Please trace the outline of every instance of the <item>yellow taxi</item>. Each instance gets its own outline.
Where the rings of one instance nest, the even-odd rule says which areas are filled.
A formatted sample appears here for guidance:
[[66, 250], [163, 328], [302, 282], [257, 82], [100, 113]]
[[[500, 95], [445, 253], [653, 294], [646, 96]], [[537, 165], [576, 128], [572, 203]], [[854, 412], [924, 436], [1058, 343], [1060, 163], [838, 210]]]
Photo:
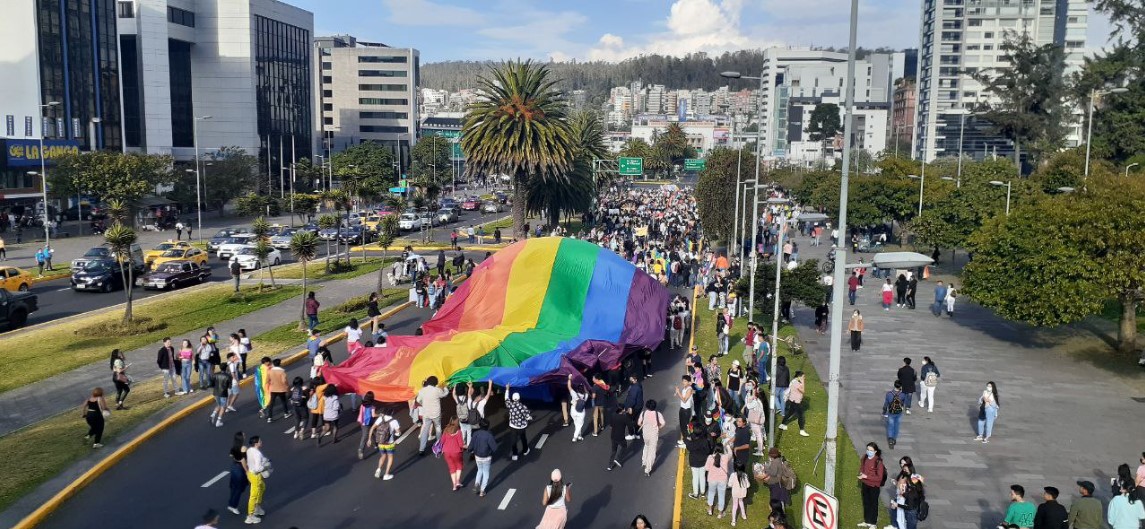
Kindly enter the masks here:
[[377, 231], [379, 225], [381, 221], [381, 217], [376, 214], [371, 214], [366, 216], [362, 223], [365, 228], [371, 231]]
[[157, 269], [161, 264], [171, 261], [189, 261], [204, 266], [208, 260], [208, 254], [202, 250], [193, 247], [183, 248], [174, 247], [163, 252], [151, 262], [151, 269]]
[[6, 266], [0, 268], [0, 286], [9, 292], [27, 291], [33, 283], [33, 274], [16, 267]]
[[162, 254], [172, 249], [188, 249], [192, 247], [189, 241], [177, 241], [169, 240], [159, 244], [153, 248], [144, 253], [144, 258], [145, 264], [149, 266]]

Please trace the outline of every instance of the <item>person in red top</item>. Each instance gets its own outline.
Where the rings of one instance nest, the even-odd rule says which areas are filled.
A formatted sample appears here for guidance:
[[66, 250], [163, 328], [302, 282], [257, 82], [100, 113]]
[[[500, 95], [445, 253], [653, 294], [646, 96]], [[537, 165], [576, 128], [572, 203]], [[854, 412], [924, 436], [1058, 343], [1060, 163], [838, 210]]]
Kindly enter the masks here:
[[852, 272], [852, 274], [848, 280], [848, 294], [850, 305], [854, 305], [856, 301], [857, 290], [862, 285], [857, 272]]
[[304, 303], [305, 314], [306, 314], [308, 321], [308, 326], [311, 331], [319, 325], [318, 315], [320, 304], [315, 298], [315, 293], [310, 290]]
[[464, 441], [460, 430], [458, 418], [454, 417], [447, 425], [442, 432], [441, 445], [441, 452], [446, 464], [452, 483], [454, 492], [462, 488], [461, 479], [461, 475], [463, 468]]
[[886, 479], [886, 469], [881, 456], [881, 451], [877, 444], [873, 442], [868, 444], [861, 460], [859, 479], [861, 487], [861, 493], [864, 516], [864, 522], [858, 525], [873, 529], [878, 527], [877, 522], [880, 490]]

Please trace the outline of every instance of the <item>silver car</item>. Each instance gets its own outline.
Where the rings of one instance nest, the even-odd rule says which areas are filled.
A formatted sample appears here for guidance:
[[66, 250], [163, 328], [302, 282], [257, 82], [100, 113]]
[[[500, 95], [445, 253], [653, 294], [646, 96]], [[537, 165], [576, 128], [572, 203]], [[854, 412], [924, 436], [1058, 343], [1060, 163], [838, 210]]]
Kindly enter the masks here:
[[448, 207], [437, 210], [436, 217], [439, 224], [445, 224], [455, 222], [458, 220], [457, 210], [453, 208]]
[[272, 247], [281, 250], [289, 249], [292, 237], [295, 233], [299, 231], [297, 228], [284, 228], [277, 234], [269, 238], [269, 241]]

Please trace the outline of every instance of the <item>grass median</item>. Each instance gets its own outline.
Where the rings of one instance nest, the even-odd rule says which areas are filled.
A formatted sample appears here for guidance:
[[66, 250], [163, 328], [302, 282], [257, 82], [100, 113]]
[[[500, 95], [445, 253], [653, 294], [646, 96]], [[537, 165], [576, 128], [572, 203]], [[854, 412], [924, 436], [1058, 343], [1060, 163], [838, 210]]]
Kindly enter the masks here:
[[[790, 527], [797, 526], [802, 515], [802, 485], [809, 484], [821, 488], [823, 484], [823, 469], [825, 454], [816, 459], [824, 441], [826, 421], [826, 388], [806, 354], [792, 355], [787, 344], [780, 340], [779, 353], [787, 358], [787, 364], [792, 374], [802, 370], [806, 375], [806, 394], [803, 402], [806, 407], [806, 429], [811, 437], [801, 437], [795, 424], [787, 431], [776, 429], [778, 448], [791, 463], [799, 479], [797, 490], [792, 492], [792, 504], [786, 516]], [[862, 520], [861, 499], [855, 478], [858, 474], [859, 460], [848, 435], [840, 425], [838, 443], [838, 459], [836, 496], [840, 504], [840, 527], [850, 527]], [[728, 502], [723, 520], [707, 514], [706, 501], [683, 497], [682, 526], [689, 529], [723, 528], [730, 524], [730, 489], [727, 493]], [[715, 312], [706, 310], [706, 299], [702, 298], [697, 308], [695, 342], [707, 363], [709, 356], [718, 350], [714, 321]], [[765, 525], [770, 512], [768, 488], [762, 487], [753, 479], [746, 503], [749, 528]], [[741, 342], [746, 321], [736, 320], [729, 338], [729, 354], [721, 359], [722, 373], [726, 374], [733, 360], [742, 358], [743, 346]], [[796, 335], [793, 327], [785, 326], [780, 329], [781, 339]], [[690, 475], [686, 475], [681, 493], [685, 494], [691, 490]], [[762, 458], [752, 455], [751, 464]]]
[[125, 352], [158, 342], [164, 337], [182, 338], [187, 333], [200, 332], [208, 326], [235, 318], [278, 303], [301, 294], [301, 287], [295, 285], [272, 288], [266, 285], [260, 293], [257, 286], [243, 287], [241, 295], [234, 295], [232, 285], [226, 283], [197, 288], [193, 292], [149, 298], [134, 303], [133, 312], [138, 322], [135, 334], [124, 334], [118, 325], [123, 316], [121, 310], [106, 311], [72, 321], [51, 325], [2, 339], [5, 353], [0, 357], [0, 392], [9, 391], [94, 362], [106, 361], [111, 350], [117, 348]]
[[[347, 267], [344, 260], [338, 264], [332, 260], [328, 271], [325, 259], [321, 258], [306, 264], [307, 280], [337, 280], [358, 277], [371, 273], [377, 273], [380, 268], [391, 265], [396, 259], [394, 249], [392, 249], [384, 261], [379, 258], [367, 258], [366, 262], [362, 262], [361, 254], [356, 252], [351, 258], [351, 264]], [[275, 270], [275, 279], [302, 279], [302, 267], [301, 262], [285, 266]], [[379, 248], [378, 252], [380, 258], [381, 250]]]

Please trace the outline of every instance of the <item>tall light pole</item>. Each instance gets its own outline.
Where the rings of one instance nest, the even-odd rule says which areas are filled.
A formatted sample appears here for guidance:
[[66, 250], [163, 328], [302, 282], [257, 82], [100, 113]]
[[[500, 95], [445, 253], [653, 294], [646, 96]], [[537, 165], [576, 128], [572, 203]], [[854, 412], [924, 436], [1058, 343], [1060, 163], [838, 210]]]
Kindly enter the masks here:
[[[771, 340], [771, 361], [770, 370], [774, 374], [777, 366], [778, 327], [780, 306], [781, 276], [783, 265], [780, 257], [776, 258], [776, 273], [773, 293], [774, 301]], [[777, 239], [777, 256], [782, 256], [783, 239], [787, 228], [786, 211], [781, 211], [780, 218], [780, 226]], [[775, 405], [769, 402], [769, 422], [768, 443], [770, 448], [775, 446]], [[787, 199], [777, 198], [768, 200], [768, 204], [777, 204], [781, 205], [789, 203]], [[776, 395], [776, 377], [771, 375], [771, 396]]]
[[988, 182], [992, 185], [1002, 187], [1002, 186], [1006, 187], [1006, 196], [1005, 215], [1008, 216], [1010, 208], [1011, 191], [1012, 187], [1012, 181], [1008, 181], [1004, 182], [996, 180]]
[[[846, 245], [841, 245], [836, 249], [831, 314], [831, 328], [825, 444], [825, 466], [824, 491], [830, 495], [835, 495], [839, 410], [840, 377], [844, 283], [844, 271], [846, 260]], [[854, 101], [854, 84], [856, 57], [858, 9], [858, 0], [851, 0], [848, 55], [845, 95], [844, 141], [845, 145], [840, 184], [840, 203], [838, 225], [840, 235], [846, 237], [846, 229], [849, 179], [849, 161], [852, 141]]]
[[46, 133], [43, 129], [45, 115], [45, 111], [61, 104], [57, 101], [52, 101], [41, 105], [41, 132], [39, 140], [39, 156], [41, 164], [42, 189], [43, 211], [42, 219], [45, 236], [45, 246], [50, 245], [50, 229], [49, 225], [50, 219], [48, 203], [48, 187], [46, 165], [46, 159], [44, 145], [44, 138]]
[[734, 223], [731, 244], [731, 250], [736, 252], [737, 257], [742, 255], [742, 251], [738, 251], [741, 243], [738, 238], [738, 233], [740, 224], [739, 211], [739, 191], [741, 187], [741, 175], [742, 153], [742, 147], [738, 150], [737, 161], [736, 186], [733, 188], [735, 193], [735, 208], [733, 216]]
[[919, 198], [918, 214], [921, 218], [923, 207], [923, 199], [925, 176], [925, 162], [923, 162], [922, 167], [922, 176], [916, 175], [906, 175], [912, 179], [916, 179], [920, 181]]
[[1128, 92], [1128, 89], [1123, 87], [1117, 87], [1108, 89], [1092, 89], [1090, 93], [1088, 108], [1088, 121], [1087, 128], [1086, 151], [1083, 180], [1083, 191], [1087, 182], [1089, 172], [1092, 138], [1093, 116], [1095, 108], [1096, 99], [1103, 95]]
[[198, 137], [198, 122], [213, 119], [210, 114], [205, 116], [195, 116], [193, 119], [194, 124], [193, 129], [193, 136], [195, 155], [195, 168], [194, 168], [196, 180], [196, 202], [197, 224], [196, 228], [199, 238], [199, 243], [203, 243], [202, 218], [202, 187], [201, 166], [199, 154]]
[[[755, 246], [758, 235], [758, 195], [760, 175], [761, 150], [762, 146], [761, 136], [758, 131], [762, 129], [762, 98], [760, 98], [760, 104], [757, 108], [757, 128], [755, 166], [754, 183], [755, 189], [753, 204], [753, 225], [751, 242], [752, 248], [750, 273], [749, 316], [749, 320], [754, 317], [754, 285], [757, 262], [757, 252]], [[728, 71], [720, 74], [723, 78], [734, 79], [758, 80], [760, 84], [760, 93], [763, 92], [765, 77], [743, 76], [740, 72]]]
[[1124, 170], [1124, 175], [1127, 179], [1128, 178], [1130, 169], [1136, 166], [1140, 166], [1140, 163], [1136, 162], [1126, 166]]
[[[737, 220], [736, 224], [738, 229], [746, 219], [747, 215], [748, 200], [747, 196], [750, 188], [747, 186], [754, 185], [758, 182], [754, 179], [740, 181], [735, 191], [737, 202]], [[742, 244], [742, 240], [747, 233], [739, 233], [737, 229], [736, 236], [737, 238], [733, 247], [738, 246], [738, 250], [737, 257], [742, 258], [744, 249]], [[739, 198], [741, 194], [743, 195], [742, 206], [742, 215], [739, 204]]]

